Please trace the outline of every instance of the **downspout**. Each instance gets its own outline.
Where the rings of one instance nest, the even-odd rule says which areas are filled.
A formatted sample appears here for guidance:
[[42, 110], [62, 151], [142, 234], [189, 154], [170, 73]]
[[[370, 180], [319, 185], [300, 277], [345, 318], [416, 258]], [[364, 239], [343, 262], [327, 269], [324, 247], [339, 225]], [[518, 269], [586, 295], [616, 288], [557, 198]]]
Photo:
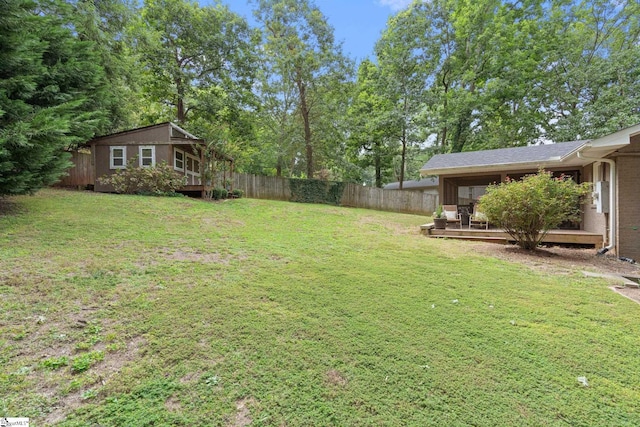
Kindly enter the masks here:
[[616, 195], [616, 164], [614, 160], [603, 158], [595, 158], [584, 156], [581, 149], [577, 153], [578, 158], [602, 162], [609, 164], [609, 203], [610, 207], [609, 216], [609, 245], [599, 250], [597, 255], [602, 255], [615, 247], [615, 238], [616, 234], [615, 230], [616, 220], [616, 211], [617, 205], [615, 197]]

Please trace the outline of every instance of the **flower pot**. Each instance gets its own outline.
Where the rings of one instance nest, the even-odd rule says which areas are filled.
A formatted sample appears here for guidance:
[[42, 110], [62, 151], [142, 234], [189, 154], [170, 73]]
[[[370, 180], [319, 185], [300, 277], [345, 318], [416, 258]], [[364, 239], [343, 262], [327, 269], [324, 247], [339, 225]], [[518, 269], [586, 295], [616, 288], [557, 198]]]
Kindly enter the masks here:
[[435, 229], [446, 229], [447, 219], [448, 218], [434, 218], [434, 225]]

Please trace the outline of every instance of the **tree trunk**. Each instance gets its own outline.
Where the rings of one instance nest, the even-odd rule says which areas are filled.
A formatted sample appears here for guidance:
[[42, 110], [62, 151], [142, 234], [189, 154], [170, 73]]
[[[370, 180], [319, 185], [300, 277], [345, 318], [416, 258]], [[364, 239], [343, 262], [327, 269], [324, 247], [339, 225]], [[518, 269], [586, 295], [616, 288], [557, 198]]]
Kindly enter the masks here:
[[183, 85], [182, 79], [177, 77], [176, 82], [177, 100], [176, 104], [177, 110], [177, 116], [176, 116], [178, 123], [182, 124], [185, 120], [185, 114], [186, 116], [184, 103], [185, 91]]
[[402, 125], [402, 133], [401, 140], [402, 144], [401, 163], [400, 170], [399, 189], [403, 190], [404, 177], [405, 169], [406, 153], [407, 145], [407, 117], [408, 103], [407, 96], [405, 96], [404, 101], [404, 118], [403, 116], [404, 121]]
[[403, 190], [405, 164], [406, 152], [407, 145], [406, 142], [406, 127], [403, 128], [402, 137], [402, 145], [401, 164], [400, 169], [399, 190]]
[[312, 136], [310, 124], [309, 109], [307, 104], [306, 91], [306, 86], [299, 74], [297, 75], [296, 82], [298, 89], [300, 104], [300, 110], [304, 126], [304, 135], [306, 156], [307, 168], [307, 178], [312, 179], [314, 174], [313, 161], [313, 148], [311, 138]]
[[381, 164], [381, 162], [380, 149], [379, 144], [375, 144], [378, 146], [376, 151], [378, 151], [374, 154], [375, 172], [375, 184], [377, 188], [382, 188]]
[[185, 113], [184, 102], [182, 97], [179, 93], [178, 95], [177, 106], [177, 121], [182, 124], [185, 120]]

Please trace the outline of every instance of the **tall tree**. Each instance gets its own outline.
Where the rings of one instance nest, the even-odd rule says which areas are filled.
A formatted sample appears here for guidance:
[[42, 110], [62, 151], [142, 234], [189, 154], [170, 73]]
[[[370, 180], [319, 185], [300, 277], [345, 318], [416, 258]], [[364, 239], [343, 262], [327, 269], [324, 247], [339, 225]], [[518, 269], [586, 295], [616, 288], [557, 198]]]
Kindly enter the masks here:
[[0, 0], [0, 58], [0, 166], [0, 195], [30, 193], [56, 181], [70, 165], [65, 150], [91, 138], [104, 123], [105, 116], [102, 110], [102, 103], [107, 93], [104, 74], [95, 55], [93, 43], [78, 40], [70, 29], [70, 23], [57, 15], [56, 11], [63, 7], [62, 1], [39, 3], [27, 0]]
[[[332, 122], [326, 118], [330, 114], [334, 117], [335, 111], [331, 111], [331, 105], [342, 105], [338, 100], [344, 92], [344, 87], [340, 84], [346, 80], [351, 71], [351, 64], [342, 54], [340, 46], [334, 42], [333, 31], [318, 8], [309, 0], [255, 0], [256, 6], [255, 15], [263, 27], [265, 56], [271, 64], [269, 68], [271, 74], [266, 83], [287, 91], [292, 83], [295, 88], [296, 100], [295, 108], [300, 118], [302, 138], [304, 142], [304, 157], [307, 178], [312, 178], [318, 165], [315, 158], [322, 146], [336, 141], [323, 140], [323, 136], [330, 135]], [[318, 131], [322, 124], [329, 127], [323, 132]]]
[[237, 108], [247, 102], [253, 80], [254, 60], [252, 34], [245, 20], [221, 5], [202, 7], [188, 0], [146, 0], [141, 12], [141, 21], [136, 31], [141, 59], [147, 75], [145, 86], [151, 100], [165, 106], [169, 110], [157, 109], [152, 115], [163, 115], [184, 124], [191, 114], [214, 115], [226, 108]]
[[421, 3], [415, 1], [408, 9], [399, 13], [388, 20], [386, 29], [375, 47], [380, 69], [380, 75], [384, 82], [381, 86], [383, 93], [387, 100], [392, 106], [390, 124], [387, 128], [387, 136], [395, 139], [399, 142], [400, 150], [399, 181], [401, 190], [405, 179], [407, 157], [410, 146], [419, 143], [421, 135], [420, 113], [423, 107], [423, 100], [428, 82], [428, 66], [431, 61], [430, 57], [431, 53], [425, 46], [423, 37], [426, 27], [426, 17], [420, 11]]
[[[550, 139], [557, 141], [591, 137], [627, 126], [640, 120], [639, 14], [640, 3], [611, 0], [562, 0], [551, 2], [532, 0], [509, 2], [497, 0], [432, 0], [415, 2], [405, 11], [392, 18], [378, 45], [377, 51], [381, 65], [398, 85], [410, 74], [402, 65], [413, 64], [422, 72], [426, 88], [415, 104], [414, 120], [419, 120], [432, 152], [453, 152], [530, 144]], [[383, 55], [393, 58], [388, 67]], [[394, 40], [398, 49], [390, 48]]]
[[381, 188], [383, 184], [393, 179], [392, 175], [393, 165], [392, 161], [397, 151], [394, 145], [390, 144], [389, 127], [395, 124], [391, 119], [393, 106], [388, 99], [380, 95], [381, 89], [380, 73], [376, 64], [366, 59], [359, 66], [357, 81], [353, 100], [350, 106], [348, 115], [350, 132], [348, 141], [349, 145], [348, 154], [350, 160], [362, 168], [373, 168], [375, 186]]
[[640, 121], [640, 5], [637, 1], [621, 2], [610, 0], [585, 0], [578, 2], [554, 2], [544, 27], [550, 48], [545, 53], [541, 66], [546, 70], [539, 84], [545, 91], [543, 100], [545, 108], [548, 113], [547, 122], [543, 124], [548, 138], [556, 140], [569, 140], [579, 138], [589, 138], [612, 132]]
[[140, 70], [136, 63], [129, 31], [131, 27], [136, 9], [134, 0], [67, 0], [61, 13], [68, 17], [73, 24], [74, 30], [80, 40], [93, 42], [94, 50], [100, 66], [104, 71], [109, 87], [108, 96], [104, 99], [103, 108], [108, 116], [103, 128], [98, 130], [101, 134], [105, 134], [122, 130], [136, 125], [137, 115], [143, 103], [140, 91]]

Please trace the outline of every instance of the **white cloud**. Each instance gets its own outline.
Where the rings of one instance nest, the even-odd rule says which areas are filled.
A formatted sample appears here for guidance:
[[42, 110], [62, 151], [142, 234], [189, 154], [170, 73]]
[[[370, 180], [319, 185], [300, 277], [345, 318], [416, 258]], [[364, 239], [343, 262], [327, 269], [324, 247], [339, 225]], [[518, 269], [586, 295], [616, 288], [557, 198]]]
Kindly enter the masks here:
[[385, 6], [390, 8], [390, 9], [394, 11], [398, 11], [404, 9], [410, 4], [411, 4], [412, 0], [378, 0], [378, 2], [381, 6]]

